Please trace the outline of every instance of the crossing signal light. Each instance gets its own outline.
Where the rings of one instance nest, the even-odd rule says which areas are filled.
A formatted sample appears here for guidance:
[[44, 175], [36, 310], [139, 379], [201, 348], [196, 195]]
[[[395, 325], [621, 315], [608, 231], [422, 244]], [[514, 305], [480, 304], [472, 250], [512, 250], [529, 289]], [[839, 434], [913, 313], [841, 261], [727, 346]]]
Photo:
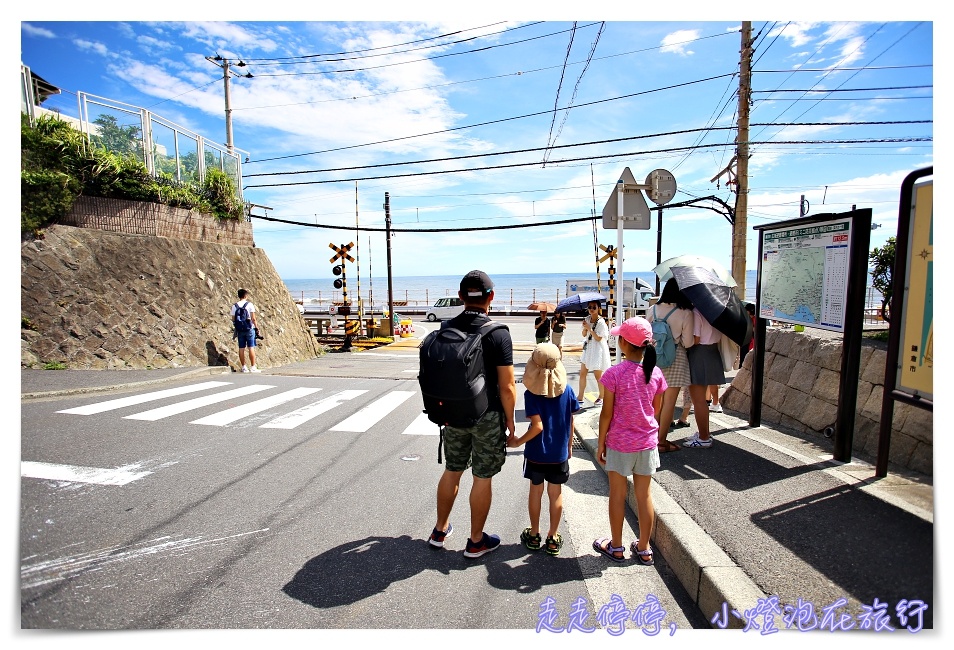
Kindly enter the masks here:
[[[333, 274], [336, 276], [342, 276], [344, 264], [339, 265], [335, 265], [332, 270]], [[336, 277], [333, 282], [333, 286], [337, 289], [341, 289], [343, 286], [343, 281], [341, 277]]]

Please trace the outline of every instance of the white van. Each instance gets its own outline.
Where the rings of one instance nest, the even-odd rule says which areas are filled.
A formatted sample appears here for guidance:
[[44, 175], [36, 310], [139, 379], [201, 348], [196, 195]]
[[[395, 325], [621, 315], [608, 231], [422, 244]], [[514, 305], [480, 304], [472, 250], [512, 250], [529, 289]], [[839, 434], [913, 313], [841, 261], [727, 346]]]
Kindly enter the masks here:
[[464, 308], [463, 301], [457, 297], [445, 297], [437, 300], [435, 304], [427, 310], [426, 317], [428, 321], [432, 322], [450, 319], [463, 312]]

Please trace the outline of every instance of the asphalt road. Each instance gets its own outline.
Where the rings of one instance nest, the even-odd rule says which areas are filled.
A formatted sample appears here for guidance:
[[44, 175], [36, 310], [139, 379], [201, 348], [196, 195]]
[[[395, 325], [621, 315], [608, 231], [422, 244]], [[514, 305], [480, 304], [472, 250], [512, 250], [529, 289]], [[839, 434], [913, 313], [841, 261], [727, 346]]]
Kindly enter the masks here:
[[[456, 530], [444, 550], [433, 550], [424, 542], [434, 523], [435, 487], [443, 467], [436, 463], [437, 426], [420, 421], [416, 350], [384, 355], [342, 355], [318, 377], [290, 368], [282, 375], [234, 375], [193, 379], [123, 392], [24, 402], [21, 406], [23, 471], [20, 506], [21, 624], [23, 628], [85, 629], [221, 629], [228, 628], [421, 629], [536, 629], [542, 605], [552, 598], [556, 627], [565, 626], [581, 604], [589, 614], [582, 625], [597, 628], [597, 615], [603, 607], [624, 602], [626, 608], [665, 612], [658, 624], [678, 631], [709, 626], [660, 555], [655, 567], [612, 563], [591, 550], [592, 539], [608, 534], [606, 477], [582, 448], [575, 451], [561, 530], [566, 542], [560, 558], [529, 552], [519, 544], [519, 533], [527, 524], [527, 481], [522, 478], [520, 451], [511, 451], [502, 473], [494, 480], [494, 501], [487, 528], [504, 539], [499, 551], [471, 562], [462, 556], [469, 520], [466, 473], [452, 518]], [[208, 382], [224, 382], [181, 395], [155, 394]], [[623, 538], [633, 540], [635, 521], [630, 515]], [[630, 637], [641, 638], [634, 622], [628, 622]], [[93, 413], [61, 412], [94, 405]], [[217, 403], [188, 402], [217, 395]], [[121, 398], [141, 403], [103, 404]]]

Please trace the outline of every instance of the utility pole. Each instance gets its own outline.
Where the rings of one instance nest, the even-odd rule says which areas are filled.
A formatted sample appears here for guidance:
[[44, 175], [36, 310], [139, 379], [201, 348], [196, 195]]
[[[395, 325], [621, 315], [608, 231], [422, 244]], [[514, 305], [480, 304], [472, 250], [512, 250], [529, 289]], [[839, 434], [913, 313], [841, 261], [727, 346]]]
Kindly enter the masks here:
[[[230, 79], [231, 75], [229, 59], [217, 55], [213, 57], [204, 57], [209, 61], [223, 69], [225, 105], [226, 139], [227, 148], [229, 153], [234, 155], [234, 149], [231, 112]], [[240, 60], [234, 65], [237, 67], [246, 67], [245, 62]], [[239, 76], [250, 78], [254, 76], [250, 73], [238, 75]]]
[[385, 192], [385, 201], [384, 205], [386, 228], [386, 249], [388, 288], [388, 335], [393, 338], [394, 334], [393, 324], [394, 320], [393, 290], [392, 281], [391, 239], [391, 218], [390, 211], [389, 192]]
[[751, 89], [752, 21], [742, 21], [738, 117], [738, 130], [736, 154], [737, 170], [737, 194], [733, 228], [731, 272], [737, 283], [736, 292], [741, 301], [745, 299], [747, 217], [749, 141], [749, 120]]

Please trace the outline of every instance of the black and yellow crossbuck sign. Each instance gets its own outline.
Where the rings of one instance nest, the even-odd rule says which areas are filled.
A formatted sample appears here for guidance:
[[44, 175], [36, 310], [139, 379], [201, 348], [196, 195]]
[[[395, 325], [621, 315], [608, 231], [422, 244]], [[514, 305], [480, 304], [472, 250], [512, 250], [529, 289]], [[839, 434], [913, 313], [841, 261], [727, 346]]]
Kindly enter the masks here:
[[606, 261], [617, 257], [617, 250], [611, 245], [608, 247], [600, 243], [599, 248], [606, 253], [600, 258], [599, 257], [598, 263], [602, 263]]
[[340, 246], [335, 246], [332, 242], [328, 246], [337, 253], [330, 259], [330, 263], [335, 263], [338, 259], [353, 262], [356, 260], [349, 254], [350, 249], [354, 246], [354, 242], [343, 244]]

